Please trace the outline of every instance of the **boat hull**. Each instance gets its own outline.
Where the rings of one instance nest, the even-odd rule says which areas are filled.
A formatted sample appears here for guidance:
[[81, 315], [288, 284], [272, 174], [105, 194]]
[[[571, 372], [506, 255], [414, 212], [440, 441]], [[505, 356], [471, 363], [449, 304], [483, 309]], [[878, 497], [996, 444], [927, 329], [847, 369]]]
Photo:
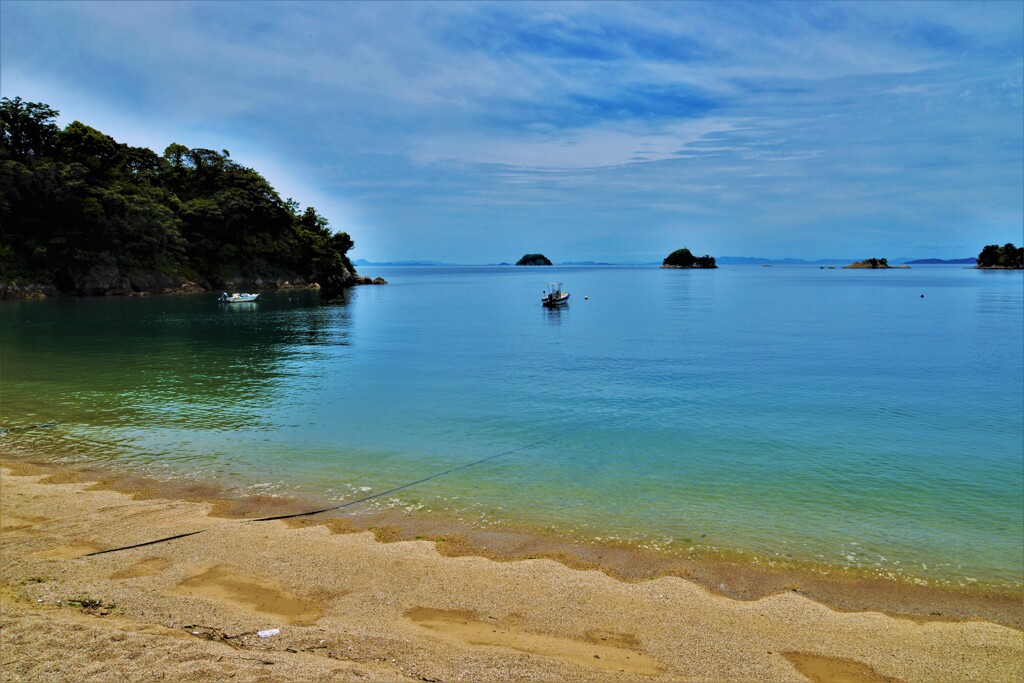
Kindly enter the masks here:
[[246, 293], [244, 294], [235, 294], [231, 295], [223, 294], [217, 299], [221, 303], [248, 303], [255, 302], [258, 298], [260, 294], [250, 294]]
[[554, 307], [567, 304], [570, 296], [568, 293], [564, 293], [564, 295], [559, 297], [549, 296], [542, 298], [542, 304], [546, 307]]

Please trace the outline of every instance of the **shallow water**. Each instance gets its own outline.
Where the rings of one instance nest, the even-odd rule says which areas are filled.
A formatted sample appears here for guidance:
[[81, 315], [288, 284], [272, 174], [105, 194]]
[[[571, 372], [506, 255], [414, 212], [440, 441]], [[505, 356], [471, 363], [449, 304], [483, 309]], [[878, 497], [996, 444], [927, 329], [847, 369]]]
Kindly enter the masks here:
[[[248, 492], [307, 493], [338, 500], [379, 491], [488, 456], [507, 455], [400, 492], [390, 504], [454, 513], [481, 525], [525, 524], [570, 538], [617, 540], [683, 553], [695, 545], [864, 567], [959, 584], [1024, 587], [1024, 279], [1020, 272], [989, 272], [938, 266], [886, 271], [822, 270], [812, 267], [724, 267], [714, 271], [663, 270], [653, 267], [500, 267], [364, 268], [364, 274], [386, 276], [391, 285], [357, 288], [339, 301], [325, 301], [315, 292], [265, 292], [257, 304], [218, 305], [214, 295], [0, 302], [0, 425], [8, 430], [2, 441], [61, 459], [130, 468], [163, 478], [196, 478]], [[538, 304], [546, 282], [557, 279], [573, 294], [569, 307], [549, 311]], [[50, 429], [17, 429], [54, 421]]]

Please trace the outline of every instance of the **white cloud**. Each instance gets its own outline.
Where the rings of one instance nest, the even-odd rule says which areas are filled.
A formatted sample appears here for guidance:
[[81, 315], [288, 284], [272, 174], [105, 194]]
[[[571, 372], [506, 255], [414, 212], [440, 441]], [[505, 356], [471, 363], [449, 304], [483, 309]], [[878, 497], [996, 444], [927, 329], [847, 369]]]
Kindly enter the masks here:
[[521, 136], [517, 138], [495, 136], [479, 132], [467, 135], [434, 136], [413, 142], [411, 157], [419, 163], [453, 162], [472, 164], [499, 164], [523, 169], [580, 170], [680, 158], [688, 145], [703, 140], [710, 134], [730, 132], [734, 126], [728, 122], [711, 119], [667, 124], [650, 130], [640, 130], [638, 126], [591, 126], [583, 129]]

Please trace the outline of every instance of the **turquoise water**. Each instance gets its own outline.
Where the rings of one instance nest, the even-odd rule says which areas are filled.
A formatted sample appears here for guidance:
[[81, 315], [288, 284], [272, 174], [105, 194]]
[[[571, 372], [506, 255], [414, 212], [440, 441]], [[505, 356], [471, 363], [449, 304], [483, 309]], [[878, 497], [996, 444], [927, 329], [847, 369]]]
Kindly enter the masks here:
[[[704, 272], [621, 266], [534, 268], [497, 267], [365, 268], [363, 274], [386, 276], [391, 285], [355, 288], [343, 300], [323, 301], [317, 292], [266, 292], [257, 304], [222, 306], [210, 295], [0, 302], [0, 423], [5, 453], [46, 452], [57, 460], [108, 464], [166, 478], [195, 478], [247, 492], [312, 493], [335, 501], [386, 489], [463, 463], [510, 450], [509, 455], [400, 492], [388, 504], [456, 513], [479, 524], [523, 523], [571, 538], [612, 540], [685, 553], [692, 544], [864, 567], [963, 584], [1024, 586], [1024, 279], [1021, 272], [987, 272], [944, 266], [885, 271], [823, 270], [813, 267], [727, 267]], [[538, 303], [547, 282], [558, 279], [573, 295], [567, 309], [544, 310]], [[52, 429], [11, 429], [51, 422]]]

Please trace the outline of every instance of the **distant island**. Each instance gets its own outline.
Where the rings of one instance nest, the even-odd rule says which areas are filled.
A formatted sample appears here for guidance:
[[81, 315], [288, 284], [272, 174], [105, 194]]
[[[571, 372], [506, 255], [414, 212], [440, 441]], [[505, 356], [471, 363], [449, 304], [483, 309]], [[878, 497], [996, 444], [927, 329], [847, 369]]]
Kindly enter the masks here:
[[359, 276], [346, 254], [355, 245], [346, 232], [335, 232], [316, 210], [282, 198], [259, 172], [234, 162], [228, 152], [170, 144], [161, 155], [142, 147], [131, 147], [77, 120], [60, 129], [54, 122], [60, 113], [46, 104], [0, 98], [0, 298], [32, 298], [59, 294], [99, 295], [307, 287], [339, 289], [372, 281]]
[[527, 254], [520, 258], [515, 265], [518, 266], [552, 266], [552, 263], [545, 255], [537, 253], [539, 254]]
[[1024, 269], [1024, 247], [1016, 247], [1010, 242], [1001, 247], [993, 244], [985, 246], [976, 260], [976, 267], [980, 269]]
[[718, 267], [714, 257], [707, 255], [700, 257], [695, 257], [688, 248], [683, 248], [675, 251], [668, 255], [662, 262], [662, 268], [700, 268], [713, 269]]
[[889, 265], [886, 258], [871, 258], [869, 259], [855, 262], [842, 267], [848, 269], [888, 269], [899, 268], [904, 269], [911, 268], [908, 265], [894, 266]]

